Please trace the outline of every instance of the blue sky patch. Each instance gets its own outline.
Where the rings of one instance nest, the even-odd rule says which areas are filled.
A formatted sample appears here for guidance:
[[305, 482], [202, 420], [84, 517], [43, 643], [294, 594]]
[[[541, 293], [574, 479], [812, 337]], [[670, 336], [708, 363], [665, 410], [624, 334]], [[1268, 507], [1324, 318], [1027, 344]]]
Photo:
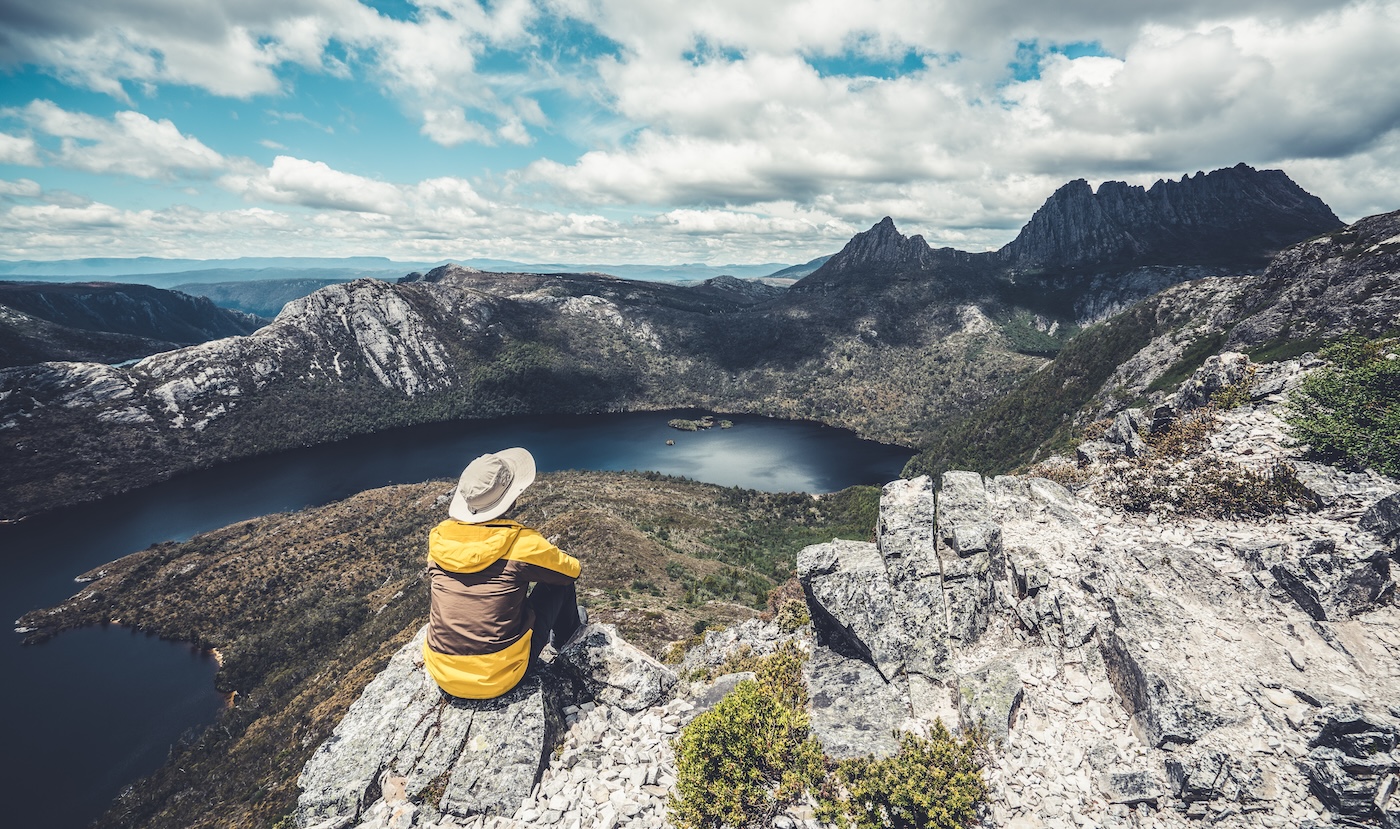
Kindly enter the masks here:
[[1008, 66], [1012, 74], [1011, 81], [1022, 82], [1039, 79], [1044, 61], [1052, 55], [1062, 55], [1072, 60], [1082, 57], [1107, 57], [1111, 56], [1099, 42], [1075, 42], [1060, 44], [1045, 44], [1032, 40], [1017, 43], [1016, 58]]
[[840, 54], [816, 55], [803, 55], [806, 62], [814, 68], [821, 77], [847, 77], [851, 78], [870, 77], [887, 80], [919, 72], [927, 67], [926, 57], [911, 48], [898, 57], [886, 57], [874, 55], [857, 50], [849, 50]]

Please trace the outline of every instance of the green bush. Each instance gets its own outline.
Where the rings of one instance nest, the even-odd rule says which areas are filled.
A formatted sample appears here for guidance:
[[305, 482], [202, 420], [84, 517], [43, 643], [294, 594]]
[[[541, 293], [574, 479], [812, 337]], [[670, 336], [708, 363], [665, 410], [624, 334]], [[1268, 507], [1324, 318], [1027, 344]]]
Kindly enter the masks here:
[[704, 829], [766, 825], [781, 807], [815, 786], [825, 773], [825, 762], [818, 743], [808, 736], [809, 720], [805, 711], [806, 693], [801, 674], [802, 653], [790, 642], [758, 666], [757, 679], [742, 681], [712, 709], [698, 715], [682, 732], [675, 744], [677, 771], [676, 791], [668, 802], [672, 823], [679, 829]]
[[836, 766], [834, 777], [844, 791], [833, 797], [824, 798], [820, 818], [858, 829], [956, 829], [977, 823], [977, 807], [988, 795], [981, 773], [983, 749], [976, 738], [954, 739], [939, 720], [929, 739], [907, 734], [902, 737], [899, 753], [887, 759], [857, 758], [843, 761]]
[[888, 759], [856, 758], [833, 764], [809, 735], [808, 696], [801, 669], [805, 655], [791, 640], [755, 665], [756, 679], [742, 682], [713, 708], [694, 718], [676, 741], [677, 786], [669, 802], [671, 822], [679, 829], [714, 829], [718, 827], [766, 827], [785, 805], [808, 793], [817, 801], [819, 819], [858, 829], [955, 829], [975, 824], [977, 807], [988, 795], [981, 773], [983, 746], [979, 738], [954, 739], [939, 720], [928, 739], [905, 734], [898, 754]]
[[1359, 468], [1370, 468], [1391, 476], [1400, 476], [1400, 358], [1396, 357], [1398, 342], [1395, 338], [1371, 340], [1359, 337], [1349, 337], [1322, 349], [1321, 356], [1331, 364], [1313, 372], [1291, 396], [1286, 417], [1295, 439], [1310, 446], [1313, 453], [1326, 462]]

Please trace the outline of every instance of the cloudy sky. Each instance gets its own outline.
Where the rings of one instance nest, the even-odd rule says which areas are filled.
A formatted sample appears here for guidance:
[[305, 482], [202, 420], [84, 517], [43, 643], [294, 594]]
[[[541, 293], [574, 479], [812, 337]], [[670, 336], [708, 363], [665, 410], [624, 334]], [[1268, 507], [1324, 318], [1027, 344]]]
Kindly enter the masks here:
[[1144, 183], [1239, 163], [1284, 170], [1348, 221], [1400, 206], [1400, 0], [1341, 3], [1322, 0], [418, 0], [3, 0], [0, 11], [0, 259], [96, 256], [383, 255], [398, 259], [497, 257], [530, 261], [681, 263], [801, 262], [834, 249], [885, 215], [934, 244], [979, 251], [1004, 245], [1058, 185], [1075, 178]]

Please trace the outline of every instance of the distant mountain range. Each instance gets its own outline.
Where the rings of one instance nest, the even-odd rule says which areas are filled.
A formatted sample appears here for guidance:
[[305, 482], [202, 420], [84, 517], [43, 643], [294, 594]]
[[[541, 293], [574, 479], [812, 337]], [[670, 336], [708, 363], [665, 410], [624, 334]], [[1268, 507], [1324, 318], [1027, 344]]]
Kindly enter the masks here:
[[[289, 303], [275, 322], [252, 334], [152, 356], [129, 368], [68, 364], [17, 367], [0, 374], [8, 395], [0, 401], [0, 467], [12, 470], [0, 489], [0, 518], [135, 486], [192, 467], [414, 423], [511, 415], [694, 407], [823, 421], [890, 442], [922, 447], [950, 424], [991, 405], [1023, 379], [1038, 374], [1081, 331], [1111, 330], [1092, 324], [1176, 283], [1216, 276], [1182, 290], [1205, 292], [1213, 285], [1256, 286], [1277, 249], [1316, 236], [1341, 239], [1338, 217], [1281, 173], [1242, 166], [1142, 188], [1105, 184], [1095, 193], [1076, 182], [1058, 190], [1009, 246], [986, 254], [933, 248], [884, 219], [784, 292], [756, 289], [752, 280], [714, 279], [690, 286], [589, 274], [490, 273], [449, 264], [394, 283], [368, 279], [331, 285]], [[1252, 320], [1290, 289], [1236, 288], [1252, 305], [1197, 303], [1129, 326], [1117, 341], [1091, 349], [1092, 377], [1103, 377], [1160, 334], [1181, 331], [1207, 304], [1214, 315], [1192, 354], [1202, 359], [1225, 341], [1223, 311]], [[1385, 310], [1396, 287], [1373, 276], [1390, 261], [1363, 252], [1354, 280], [1368, 291], [1367, 307]], [[1369, 311], [1342, 315], [1307, 336], [1323, 337], [1380, 325]], [[1338, 242], [1335, 255], [1296, 271], [1294, 282], [1311, 283], [1352, 249]], [[1197, 341], [1195, 333], [1161, 346], [1169, 365]], [[74, 441], [71, 436], [101, 432], [102, 442]], [[1294, 319], [1297, 336], [1316, 327]]]
[[182, 284], [215, 283], [283, 279], [320, 279], [344, 281], [366, 277], [393, 280], [413, 271], [426, 271], [445, 264], [457, 264], [481, 270], [531, 273], [592, 272], [645, 281], [700, 281], [722, 275], [741, 277], [795, 276], [787, 271], [808, 267], [774, 263], [714, 266], [697, 263], [674, 265], [561, 263], [535, 263], [483, 258], [429, 262], [398, 262], [382, 257], [317, 258], [313, 257], [250, 257], [204, 260], [139, 257], [131, 258], [97, 258], [43, 261], [32, 260], [0, 261], [0, 280], [84, 281], [96, 279], [170, 287]]

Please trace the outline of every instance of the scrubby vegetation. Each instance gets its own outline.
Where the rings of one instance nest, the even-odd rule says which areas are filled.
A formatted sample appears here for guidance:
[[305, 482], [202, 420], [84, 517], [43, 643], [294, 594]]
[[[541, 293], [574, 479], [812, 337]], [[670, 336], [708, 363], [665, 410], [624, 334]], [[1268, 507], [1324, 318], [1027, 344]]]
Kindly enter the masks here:
[[902, 735], [899, 753], [886, 759], [860, 758], [842, 761], [833, 772], [838, 791], [823, 803], [822, 816], [836, 822], [838, 826], [859, 829], [952, 829], [974, 825], [977, 820], [977, 806], [987, 797], [987, 788], [981, 773], [984, 746], [979, 738], [954, 739], [941, 721], [937, 721], [928, 739], [911, 734]]
[[954, 739], [940, 721], [928, 739], [906, 734], [896, 755], [886, 759], [862, 758], [833, 762], [809, 734], [806, 687], [800, 669], [806, 655], [790, 640], [769, 657], [746, 663], [742, 668], [756, 671], [756, 679], [742, 681], [713, 708], [697, 716], [675, 741], [678, 781], [670, 802], [670, 818], [679, 829], [716, 829], [720, 827], [767, 827], [779, 811], [806, 798], [814, 802], [820, 819], [856, 829], [955, 829], [972, 825], [987, 791], [981, 772], [984, 756], [977, 738]]
[[[1295, 509], [1317, 509], [1318, 497], [1301, 482], [1294, 467], [1280, 460], [1259, 468], [1224, 459], [1211, 448], [1210, 435], [1218, 426], [1219, 403], [1214, 403], [1184, 416], [1162, 433], [1148, 438], [1149, 452], [1118, 467], [1099, 486], [1100, 495], [1108, 502], [1128, 512], [1169, 512], [1183, 515], [1220, 518], [1262, 517]], [[1229, 401], [1239, 393], [1227, 388], [1216, 397]]]
[[1324, 348], [1320, 355], [1331, 363], [1308, 376], [1290, 398], [1287, 418], [1295, 438], [1308, 446], [1313, 454], [1325, 461], [1355, 468], [1371, 468], [1391, 476], [1400, 476], [1400, 338], [1371, 339], [1349, 337]]
[[779, 809], [819, 786], [827, 771], [820, 747], [808, 734], [809, 722], [805, 709], [806, 692], [800, 669], [804, 655], [790, 642], [757, 665], [757, 678], [743, 681], [711, 709], [698, 715], [675, 742], [677, 773], [676, 791], [669, 803], [671, 820], [678, 829], [709, 829], [722, 826], [767, 826]]

